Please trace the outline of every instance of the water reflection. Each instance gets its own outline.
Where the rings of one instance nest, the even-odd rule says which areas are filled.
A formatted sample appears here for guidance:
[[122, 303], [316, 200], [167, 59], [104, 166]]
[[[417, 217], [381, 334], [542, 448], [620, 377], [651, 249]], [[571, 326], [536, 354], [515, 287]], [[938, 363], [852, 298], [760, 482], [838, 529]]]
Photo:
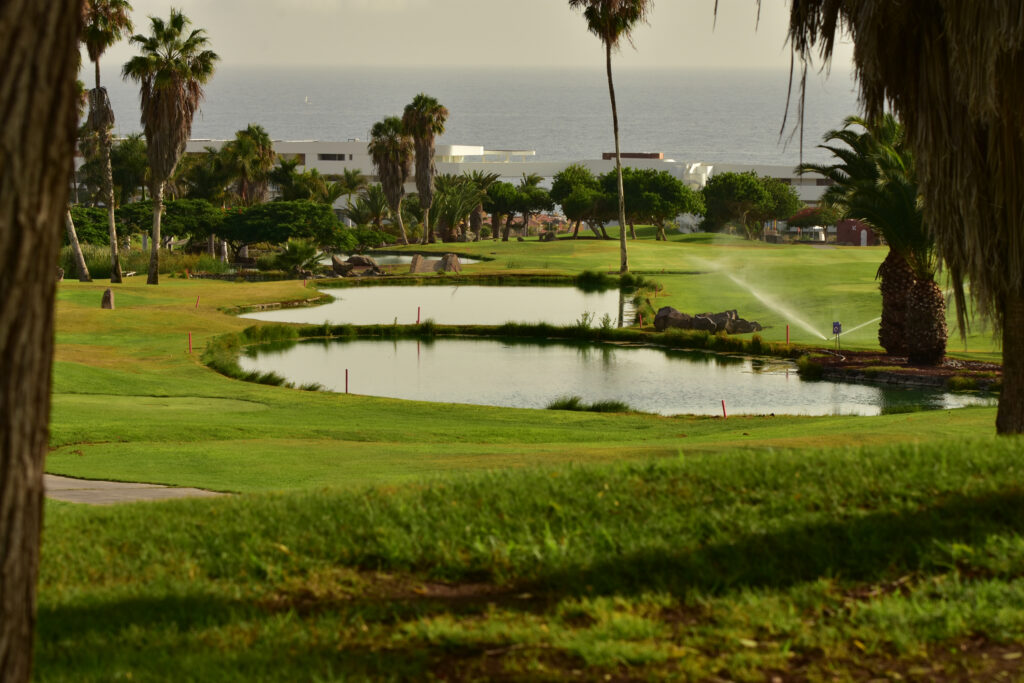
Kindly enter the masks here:
[[296, 384], [319, 383], [334, 391], [344, 391], [345, 372], [348, 368], [351, 393], [441, 402], [541, 408], [560, 396], [579, 395], [587, 401], [621, 400], [638, 410], [663, 414], [721, 414], [721, 401], [725, 399], [730, 414], [869, 415], [905, 410], [952, 408], [992, 401], [973, 396], [922, 390], [800, 380], [789, 363], [697, 352], [684, 352], [603, 344], [573, 344], [505, 339], [441, 339], [435, 343], [413, 340], [304, 341], [286, 348], [261, 347], [257, 355], [239, 360], [245, 370], [274, 371]]
[[614, 324], [629, 324], [635, 314], [628, 296], [618, 290], [587, 292], [571, 287], [540, 287], [423, 285], [415, 286], [378, 285], [322, 290], [336, 299], [332, 303], [308, 308], [294, 308], [246, 314], [243, 318], [267, 321], [312, 324], [327, 322], [334, 324], [410, 324], [429, 319], [439, 324], [463, 324], [498, 325], [508, 322], [535, 323], [541, 322], [556, 325], [570, 325], [579, 321], [584, 314], [590, 314], [592, 324], [600, 325], [605, 315]]

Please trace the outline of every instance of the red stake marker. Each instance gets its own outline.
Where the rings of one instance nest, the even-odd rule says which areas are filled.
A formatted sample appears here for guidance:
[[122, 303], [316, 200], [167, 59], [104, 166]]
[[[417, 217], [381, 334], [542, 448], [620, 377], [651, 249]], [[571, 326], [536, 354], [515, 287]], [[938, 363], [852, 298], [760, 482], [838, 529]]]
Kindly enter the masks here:
[[723, 418], [727, 419], [728, 415], [727, 417], [726, 407], [724, 399], [723, 398], [721, 402], [722, 404]]
[[349, 371], [347, 368], [345, 371], [345, 393], [348, 394], [349, 392]]
[[417, 308], [417, 324], [420, 324], [421, 318], [421, 308], [419, 305]]
[[788, 346], [790, 343], [790, 327], [787, 323], [786, 330], [786, 342]]
[[188, 353], [191, 354], [192, 352], [192, 338], [191, 331], [189, 331], [188, 334]]
[[197, 295], [197, 301], [196, 299], [195, 309], [198, 309], [199, 304], [201, 295]]

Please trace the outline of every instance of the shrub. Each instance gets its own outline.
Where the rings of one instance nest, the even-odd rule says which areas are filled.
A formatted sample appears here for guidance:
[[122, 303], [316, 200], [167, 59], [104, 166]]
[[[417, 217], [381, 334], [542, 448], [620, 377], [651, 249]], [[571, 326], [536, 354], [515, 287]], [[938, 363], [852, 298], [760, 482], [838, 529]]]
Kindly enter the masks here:
[[585, 404], [580, 396], [564, 396], [554, 400], [545, 407], [550, 410], [561, 410], [587, 412], [612, 413], [616, 413], [633, 412], [631, 408], [624, 402], [612, 400], [599, 401], [592, 404]]

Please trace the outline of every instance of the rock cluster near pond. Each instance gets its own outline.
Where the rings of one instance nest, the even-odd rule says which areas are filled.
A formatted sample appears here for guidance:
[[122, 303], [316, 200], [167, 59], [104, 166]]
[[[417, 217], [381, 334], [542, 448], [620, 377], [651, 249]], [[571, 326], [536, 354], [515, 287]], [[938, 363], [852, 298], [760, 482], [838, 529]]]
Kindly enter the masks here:
[[421, 273], [442, 272], [461, 272], [461, 263], [457, 254], [452, 253], [448, 253], [443, 255], [440, 260], [429, 260], [418, 254], [413, 256], [409, 272], [413, 274]]
[[346, 260], [342, 260], [338, 255], [333, 255], [331, 259], [332, 271], [337, 275], [344, 277], [352, 277], [372, 275], [382, 275], [384, 274], [374, 259], [368, 256], [360, 255], [355, 255], [351, 256]]
[[750, 321], [740, 318], [736, 310], [730, 310], [718, 313], [703, 313], [691, 316], [671, 307], [664, 307], [658, 310], [654, 322], [656, 330], [663, 331], [669, 328], [674, 328], [692, 330], [700, 330], [716, 333], [722, 331], [728, 334], [740, 334], [761, 331], [762, 327], [758, 322]]

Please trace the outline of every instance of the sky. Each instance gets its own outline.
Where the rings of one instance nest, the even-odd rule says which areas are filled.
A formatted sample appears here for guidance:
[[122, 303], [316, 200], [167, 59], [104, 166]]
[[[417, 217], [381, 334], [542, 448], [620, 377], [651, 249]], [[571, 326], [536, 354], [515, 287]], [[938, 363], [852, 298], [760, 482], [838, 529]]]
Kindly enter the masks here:
[[[567, 0], [173, 0], [132, 0], [135, 31], [149, 33], [147, 16], [168, 17], [171, 5], [183, 11], [197, 26], [206, 29], [212, 47], [222, 58], [221, 66], [372, 66], [428, 68], [445, 66], [512, 67], [591, 67], [603, 65], [603, 47], [597, 38], [589, 34], [580, 14], [569, 9]], [[639, 26], [633, 34], [634, 49], [626, 43], [614, 63], [619, 68], [788, 68], [790, 56], [785, 41], [789, 3], [784, 0], [762, 0], [759, 26], [756, 0], [719, 0], [717, 25], [714, 20], [714, 0], [655, 0], [648, 25]], [[125, 41], [108, 50], [102, 62], [120, 64], [138, 52]], [[837, 51], [834, 68], [847, 70], [852, 56], [852, 46], [843, 43]]]

